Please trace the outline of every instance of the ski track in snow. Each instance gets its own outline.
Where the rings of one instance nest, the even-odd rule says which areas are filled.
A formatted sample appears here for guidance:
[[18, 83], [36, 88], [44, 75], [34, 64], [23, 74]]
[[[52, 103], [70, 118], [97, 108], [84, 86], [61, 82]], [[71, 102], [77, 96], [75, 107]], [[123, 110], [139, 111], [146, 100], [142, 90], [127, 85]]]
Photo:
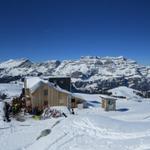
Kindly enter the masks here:
[[82, 121], [76, 120], [74, 120], [74, 127], [77, 128], [79, 128], [77, 129], [83, 131], [84, 134], [85, 132], [92, 136], [95, 136], [100, 138], [113, 139], [132, 139], [141, 138], [146, 136], [149, 137], [150, 135], [150, 129], [146, 131], [142, 132], [127, 133], [123, 132], [114, 132], [109, 130], [105, 128], [100, 128], [96, 127], [87, 119], [85, 120], [80, 120]]

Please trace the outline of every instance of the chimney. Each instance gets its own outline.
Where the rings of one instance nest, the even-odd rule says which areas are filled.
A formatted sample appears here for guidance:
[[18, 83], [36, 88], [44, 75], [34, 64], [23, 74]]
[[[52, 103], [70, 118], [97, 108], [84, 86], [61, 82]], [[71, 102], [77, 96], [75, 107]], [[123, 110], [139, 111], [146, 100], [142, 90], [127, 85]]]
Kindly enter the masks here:
[[24, 88], [27, 89], [27, 78], [25, 76], [24, 81]]

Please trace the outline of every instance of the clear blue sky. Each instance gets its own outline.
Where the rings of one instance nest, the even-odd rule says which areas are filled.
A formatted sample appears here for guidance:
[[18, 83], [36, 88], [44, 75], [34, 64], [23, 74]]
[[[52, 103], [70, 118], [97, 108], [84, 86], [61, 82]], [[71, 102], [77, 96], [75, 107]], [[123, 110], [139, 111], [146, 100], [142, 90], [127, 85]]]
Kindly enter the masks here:
[[25, 57], [35, 61], [39, 61], [51, 59], [76, 59], [82, 56], [88, 55], [101, 56], [118, 56], [122, 55], [136, 60], [144, 64], [150, 64], [150, 0], [0, 0], [0, 60], [4, 60], [12, 58], [20, 58]]

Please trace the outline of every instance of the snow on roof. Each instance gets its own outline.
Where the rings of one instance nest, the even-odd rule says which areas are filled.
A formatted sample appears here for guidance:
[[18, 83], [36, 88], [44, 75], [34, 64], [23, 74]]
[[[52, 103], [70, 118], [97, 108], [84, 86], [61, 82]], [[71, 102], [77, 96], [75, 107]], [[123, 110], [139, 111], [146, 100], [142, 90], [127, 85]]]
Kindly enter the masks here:
[[68, 94], [72, 94], [72, 93], [59, 87], [57, 84], [56, 87], [53, 83], [49, 82], [49, 87], [52, 87], [58, 91]]
[[40, 86], [41, 86], [45, 84], [48, 84], [49, 87], [51, 87], [60, 92], [65, 93], [77, 98], [85, 100], [84, 99], [84, 98], [80, 96], [70, 92], [61, 88], [57, 85], [55, 85], [55, 84], [48, 81], [49, 80], [44, 80], [38, 77], [27, 77], [26, 80], [27, 88], [29, 88], [33, 94]]
[[45, 84], [48, 84], [49, 87], [52, 87], [58, 91], [69, 94], [71, 94], [71, 93], [61, 88], [57, 85], [55, 85], [52, 83], [46, 80], [44, 80], [38, 77], [28, 77], [24, 80], [26, 80], [26, 88], [30, 89], [32, 93], [36, 91], [39, 87]]
[[79, 93], [72, 93], [72, 96], [78, 98], [82, 100], [86, 100], [83, 96], [78, 94]]
[[34, 86], [42, 80], [43, 79], [41, 79], [38, 77], [26, 77], [25, 81], [26, 79], [26, 88], [32, 89], [33, 85]]
[[34, 86], [33, 85], [31, 89], [30, 87], [31, 92], [33, 93], [41, 86], [45, 84], [43, 81], [38, 81]]
[[100, 95], [100, 97], [105, 99], [108, 100], [116, 100], [118, 99], [111, 96], [105, 95]]

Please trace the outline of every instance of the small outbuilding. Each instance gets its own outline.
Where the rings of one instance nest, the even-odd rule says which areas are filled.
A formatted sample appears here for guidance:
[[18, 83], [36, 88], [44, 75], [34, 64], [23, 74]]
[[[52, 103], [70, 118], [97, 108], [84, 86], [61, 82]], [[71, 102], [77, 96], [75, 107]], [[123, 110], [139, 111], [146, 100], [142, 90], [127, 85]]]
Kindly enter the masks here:
[[116, 109], [116, 101], [117, 99], [113, 97], [105, 95], [101, 95], [100, 97], [102, 100], [102, 106], [101, 104], [102, 108], [104, 108], [105, 111], [115, 111]]

